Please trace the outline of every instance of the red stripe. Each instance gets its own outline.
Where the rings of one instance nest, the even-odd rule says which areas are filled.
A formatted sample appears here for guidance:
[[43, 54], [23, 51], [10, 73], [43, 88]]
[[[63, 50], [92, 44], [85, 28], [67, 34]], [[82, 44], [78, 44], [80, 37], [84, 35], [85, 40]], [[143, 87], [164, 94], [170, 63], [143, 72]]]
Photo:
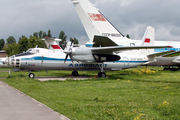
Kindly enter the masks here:
[[88, 14], [92, 20], [93, 21], [106, 21], [106, 20], [101, 14], [89, 13]]
[[145, 41], [145, 43], [150, 43], [150, 39], [148, 38], [146, 38]]
[[52, 49], [61, 49], [59, 45], [50, 45], [54, 48]]

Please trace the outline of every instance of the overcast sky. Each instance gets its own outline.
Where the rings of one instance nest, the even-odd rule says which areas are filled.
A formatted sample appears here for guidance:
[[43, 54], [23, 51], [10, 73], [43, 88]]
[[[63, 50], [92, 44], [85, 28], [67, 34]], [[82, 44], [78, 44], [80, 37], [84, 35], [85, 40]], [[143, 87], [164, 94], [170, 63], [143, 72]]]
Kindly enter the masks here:
[[[58, 37], [61, 30], [66, 32], [64, 33], [68, 36], [68, 40], [71, 37], [76, 37], [82, 45], [88, 41], [88, 38], [78, 16], [74, 7], [71, 0], [0, 0], [0, 38], [5, 40], [10, 36], [14, 36], [17, 42], [21, 36], [24, 35], [28, 37], [35, 32], [43, 31], [46, 32], [50, 29], [53, 37]], [[142, 39], [144, 33], [147, 26], [151, 26], [155, 28], [156, 32], [155, 39], [160, 40], [180, 40], [180, 0], [119, 0], [90, 0], [91, 3], [95, 4], [106, 17], [112, 23], [116, 26], [119, 31], [125, 35], [129, 34], [132, 39]]]

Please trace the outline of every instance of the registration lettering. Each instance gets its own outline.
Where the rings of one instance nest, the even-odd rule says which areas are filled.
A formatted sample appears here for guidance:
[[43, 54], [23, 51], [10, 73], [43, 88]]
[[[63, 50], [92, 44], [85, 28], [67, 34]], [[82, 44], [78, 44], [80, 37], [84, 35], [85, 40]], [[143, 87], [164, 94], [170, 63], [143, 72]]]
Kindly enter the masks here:
[[[87, 68], [88, 67], [93, 68], [93, 67], [97, 68], [102, 67], [102, 64], [71, 64], [73, 63], [69, 64], [68, 68], [69, 67], [83, 67]], [[107, 67], [107, 64], [104, 64], [104, 67]]]
[[121, 34], [109, 33], [102, 33], [103, 36], [110, 37], [121, 37]]

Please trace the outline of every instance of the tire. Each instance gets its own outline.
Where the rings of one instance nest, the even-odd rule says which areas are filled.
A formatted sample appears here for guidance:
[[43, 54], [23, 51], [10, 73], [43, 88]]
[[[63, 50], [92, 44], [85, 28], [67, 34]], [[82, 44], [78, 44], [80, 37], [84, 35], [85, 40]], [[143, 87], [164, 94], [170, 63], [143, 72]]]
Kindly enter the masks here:
[[105, 79], [106, 75], [104, 72], [99, 72], [98, 75], [99, 78], [104, 77]]
[[30, 78], [34, 78], [36, 76], [32, 73], [30, 73], [29, 76]]
[[78, 76], [78, 72], [77, 71], [73, 71], [72, 74], [72, 76]]

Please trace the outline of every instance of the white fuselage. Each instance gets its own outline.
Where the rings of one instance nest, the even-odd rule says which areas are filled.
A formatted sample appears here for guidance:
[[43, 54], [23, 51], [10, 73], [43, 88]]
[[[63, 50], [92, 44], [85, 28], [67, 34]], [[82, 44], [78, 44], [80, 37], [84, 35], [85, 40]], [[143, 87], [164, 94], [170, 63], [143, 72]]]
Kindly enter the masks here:
[[[11, 66], [17, 69], [26, 70], [30, 71], [33, 70], [65, 70], [92, 71], [100, 71], [102, 64], [103, 63], [93, 62], [76, 62], [72, 63], [71, 59], [67, 59], [66, 63], [64, 63], [66, 54], [62, 51], [55, 51], [47, 49], [39, 48], [34, 48], [30, 51], [19, 55], [15, 55], [10, 58], [9, 62]], [[148, 60], [149, 59], [145, 56], [147, 55], [143, 55], [137, 54], [141, 52], [140, 50], [134, 50], [132, 51], [128, 51], [121, 53], [117, 54], [122, 58], [120, 60], [112, 62], [104, 62], [104, 71], [106, 71], [119, 70], [137, 66], [142, 65], [142, 64], [147, 62]]]

